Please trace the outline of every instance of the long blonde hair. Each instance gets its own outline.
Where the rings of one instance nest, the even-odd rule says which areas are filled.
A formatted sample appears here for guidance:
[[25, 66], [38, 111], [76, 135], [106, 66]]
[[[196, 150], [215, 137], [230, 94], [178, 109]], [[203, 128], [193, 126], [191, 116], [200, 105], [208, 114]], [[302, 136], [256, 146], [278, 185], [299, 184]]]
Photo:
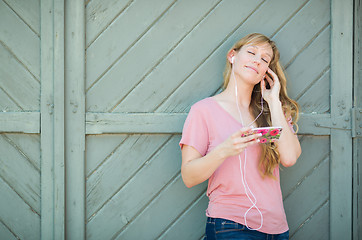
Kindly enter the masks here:
[[[264, 35], [257, 33], [253, 33], [244, 37], [234, 44], [234, 45], [228, 52], [228, 53], [233, 50], [238, 52], [244, 45], [253, 44], [259, 45], [257, 44], [269, 43], [273, 51], [273, 57], [268, 67], [274, 72], [275, 72], [279, 79], [281, 87], [279, 96], [285, 116], [288, 118], [292, 117], [292, 124], [296, 126], [296, 133], [298, 130], [298, 126], [296, 123], [299, 117], [299, 106], [297, 102], [288, 97], [287, 90], [287, 80], [282, 67], [279, 61], [280, 54], [274, 42]], [[259, 162], [259, 169], [263, 177], [267, 176], [276, 179], [273, 173], [275, 168], [280, 162], [280, 156], [276, 144], [272, 143], [262, 144], [262, 153]], [[253, 116], [256, 117], [262, 110], [260, 99], [261, 99], [261, 91], [260, 82], [254, 86], [252, 93], [250, 106]], [[264, 107], [263, 114], [255, 121], [259, 127], [266, 127], [272, 125], [269, 106], [263, 98], [263, 105]], [[226, 59], [226, 66], [224, 72], [224, 81], [223, 88], [226, 89], [230, 79], [232, 66], [228, 59]]]

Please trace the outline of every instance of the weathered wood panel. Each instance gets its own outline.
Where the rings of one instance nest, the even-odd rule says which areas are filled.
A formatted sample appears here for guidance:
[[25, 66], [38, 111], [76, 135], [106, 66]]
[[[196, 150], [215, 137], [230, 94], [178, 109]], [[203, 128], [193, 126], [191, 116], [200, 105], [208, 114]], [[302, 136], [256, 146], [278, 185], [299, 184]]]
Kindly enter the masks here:
[[40, 139], [40, 38], [40, 0], [20, 1], [6, 1], [0, 1], [0, 134], [0, 239], [40, 239], [41, 233], [41, 162]]
[[[179, 174], [180, 168], [180, 157], [175, 154], [178, 150], [178, 141], [180, 140], [179, 136], [172, 137], [144, 164], [137, 171], [117, 192], [91, 219], [88, 219], [87, 228], [87, 239], [98, 239], [103, 238], [107, 239], [118, 235], [139, 213], [151, 201], [160, 193], [166, 184]], [[102, 232], [98, 230], [102, 228]]]
[[[121, 99], [141, 80], [144, 75], [153, 70], [155, 66], [168, 52], [172, 50], [175, 45], [202, 19], [203, 13], [208, 12], [215, 3], [215, 1], [197, 1], [186, 0], [177, 2], [166, 12], [155, 23], [135, 44], [121, 59], [117, 61], [98, 83], [91, 88], [87, 93], [87, 111], [110, 111], [117, 106]], [[118, 85], [121, 81], [123, 86], [117, 87], [113, 87]], [[187, 18], [185, 18], [185, 9], [187, 9]]]
[[[360, 134], [353, 141], [353, 208], [353, 239], [362, 239], [362, 204], [361, 206], [362, 198], [362, 181], [361, 183], [362, 175], [362, 137], [361, 139], [362, 131], [362, 127], [361, 124], [359, 130]], [[362, 42], [362, 0], [357, 0], [359, 1], [354, 1], [354, 20], [355, 18], [354, 27], [354, 100], [355, 98], [354, 107], [362, 108]]]
[[14, 12], [15, 14], [19, 16], [19, 17], [25, 24], [29, 26], [29, 27], [36, 35], [40, 36], [40, 0], [19, 0], [15, 1], [11, 0], [3, 0], [3, 2], [7, 4]]
[[[216, 32], [220, 31], [224, 33], [224, 38], [220, 38], [221, 42], [215, 46], [214, 50], [204, 57], [200, 63], [183, 81], [166, 100], [163, 100], [162, 104], [157, 108], [156, 112], [186, 112], [193, 103], [200, 99], [211, 95], [218, 91], [222, 84], [222, 73], [224, 69], [225, 61], [225, 54], [235, 41], [236, 41], [246, 34], [252, 32], [261, 32], [267, 35], [274, 36], [286, 24], [291, 17], [298, 13], [300, 9], [305, 5], [305, 1], [265, 1], [255, 9], [251, 9], [252, 14], [245, 14], [241, 15], [235, 14], [234, 24], [229, 23], [229, 14], [224, 14], [219, 17], [225, 16], [225, 22]], [[270, 14], [271, 8], [282, 9], [285, 14]], [[239, 1], [240, 6], [235, 8], [239, 10], [244, 8], [245, 2]], [[280, 47], [282, 55], [289, 50], [281, 45]], [[227, 28], [229, 32], [225, 32], [221, 28]], [[293, 34], [286, 36], [285, 37], [291, 38]], [[188, 58], [194, 58], [193, 53]]]
[[[0, 191], [0, 239], [17, 239], [61, 238], [118, 239], [200, 239], [204, 235], [206, 199], [205, 193], [206, 183], [188, 190], [183, 184], [180, 175], [181, 156], [178, 146], [182, 125], [191, 104], [220, 91], [226, 51], [239, 38], [250, 32], [261, 32], [271, 37], [279, 47], [289, 80], [290, 95], [300, 103], [302, 114], [300, 128], [303, 155], [295, 166], [281, 172], [281, 182], [292, 239], [327, 239], [347, 229], [350, 222], [340, 222], [345, 218], [352, 219], [346, 209], [350, 208], [350, 201], [344, 206], [338, 190], [341, 182], [351, 184], [351, 162], [346, 163], [338, 159], [350, 158], [349, 151], [337, 140], [341, 135], [350, 140], [350, 122], [344, 120], [350, 107], [351, 77], [344, 70], [352, 71], [350, 51], [342, 52], [344, 46], [351, 48], [351, 18], [343, 19], [350, 14], [339, 14], [351, 10], [351, 0], [339, 7], [340, 1], [318, 0], [267, 0], [247, 1], [136, 0], [42, 1], [38, 0], [20, 1], [2, 0], [0, 6], [0, 132], [6, 132], [0, 136]], [[69, 226], [64, 228], [64, 196], [67, 196], [68, 206], [65, 217]], [[64, 194], [64, 172], [71, 183]], [[351, 188], [346, 187], [344, 196], [351, 195]], [[329, 152], [339, 145], [338, 158], [335, 152]], [[344, 83], [346, 76], [349, 84]]]
[[[349, 115], [352, 108], [353, 70], [353, 40], [353, 0], [342, 1], [331, 0], [331, 19], [333, 27], [331, 33], [331, 118], [337, 118], [345, 114]], [[331, 128], [331, 135], [330, 176], [330, 236], [332, 240], [343, 239], [351, 239], [352, 235], [352, 166], [352, 141], [351, 132], [343, 129]]]
[[40, 233], [40, 180], [39, 159], [40, 152], [39, 135], [34, 136], [19, 134], [0, 134], [0, 150], [1, 154], [0, 161], [0, 190], [1, 194], [0, 201], [0, 222], [2, 226], [0, 233], [0, 238], [4, 240], [6, 236], [11, 235], [15, 238], [26, 239], [39, 239]]
[[[270, 36], [278, 43], [290, 82], [290, 95], [299, 100], [303, 111], [301, 126], [306, 128], [301, 131], [304, 135], [301, 139], [304, 154], [295, 167], [282, 171], [281, 176], [286, 209], [291, 228], [292, 239], [300, 239], [319, 230], [313, 223], [322, 219], [324, 223], [320, 236], [328, 236], [329, 226], [329, 190], [329, 170], [330, 128], [318, 128], [320, 118], [329, 124], [330, 53], [330, 2], [326, 0], [292, 1], [198, 1], [190, 10], [189, 1], [164, 1], [160, 8], [152, 10], [146, 25], [142, 18], [132, 21], [133, 29], [126, 29], [124, 24], [129, 23], [130, 15], [138, 5], [143, 12], [142, 0], [123, 3], [111, 10], [114, 1], [107, 1], [103, 7], [95, 8], [99, 2], [89, 2], [88, 24], [91, 37], [87, 41], [87, 133], [92, 135], [87, 137], [87, 160], [91, 166], [87, 171], [87, 238], [92, 239], [105, 238], [128, 239], [201, 239], [204, 233], [206, 203], [205, 184], [187, 190], [183, 185], [179, 174], [180, 154], [177, 144], [179, 136], [158, 135], [158, 133], [178, 133], [189, 108], [193, 103], [220, 90], [226, 52], [234, 41], [249, 32], [261, 32]], [[271, 9], [281, 10], [284, 14], [270, 14]], [[147, 151], [139, 150], [140, 144], [146, 145]], [[186, 11], [190, 17], [186, 19], [181, 17]], [[112, 142], [104, 150], [108, 138]], [[159, 141], [160, 136], [165, 137], [166, 142]], [[143, 132], [155, 133], [144, 137]], [[105, 133], [112, 133], [116, 135], [101, 135]], [[306, 199], [310, 194], [315, 196]], [[108, 11], [110, 16], [105, 16]]]
[[[0, 43], [10, 49], [14, 56], [16, 56], [20, 63], [24, 65], [35, 78], [39, 80], [40, 74], [40, 53], [39, 49], [40, 45], [40, 41], [39, 36], [30, 29], [28, 25], [23, 22], [18, 16], [5, 2], [1, 1], [0, 4], [0, 14], [1, 18], [0, 25]], [[26, 11], [26, 8], [23, 9]]]
[[[31, 111], [39, 110], [39, 105], [40, 101], [39, 97], [40, 91], [40, 85], [39, 81], [35, 78], [23, 64], [22, 65], [11, 52], [11, 50], [6, 47], [2, 44], [0, 44], [0, 76], [1, 74], [0, 83], [1, 89], [8, 95], [9, 99], [21, 109]], [[18, 110], [10, 105], [3, 108], [8, 111], [12, 110], [13, 111]]]
[[[236, 6], [234, 1], [219, 2], [210, 10], [204, 13], [204, 11], [200, 12], [196, 11], [201, 6], [195, 6], [195, 12], [201, 16], [200, 20], [196, 23], [184, 39], [174, 47], [170, 53], [166, 56], [161, 58], [161, 60], [152, 72], [142, 76], [142, 80], [118, 105], [113, 112], [132, 112], [136, 110], [142, 112], [147, 112], [152, 111], [163, 102], [166, 97], [186, 78], [208, 57], [215, 47], [220, 44], [235, 26], [229, 23], [239, 24], [240, 16], [248, 16], [250, 12], [254, 10], [259, 5], [261, 1], [257, 1], [243, 2], [243, 8]], [[182, 62], [182, 67], [179, 66]]]
[[26, 203], [24, 201], [12, 188], [9, 183], [4, 181], [5, 180], [0, 176], [0, 189], [1, 195], [0, 202], [1, 200], [0, 209], [0, 221], [5, 224], [8, 231], [4, 234], [9, 235], [9, 231], [13, 234], [15, 238], [20, 239], [27, 239], [36, 240], [40, 239], [40, 216]]
[[102, 165], [91, 175], [87, 178], [87, 220], [104, 205], [111, 198], [128, 182], [130, 178], [140, 170], [155, 153], [166, 141], [170, 137], [166, 135], [151, 136], [153, 135], [134, 135], [128, 137], [117, 149], [113, 150], [110, 156], [102, 162]]

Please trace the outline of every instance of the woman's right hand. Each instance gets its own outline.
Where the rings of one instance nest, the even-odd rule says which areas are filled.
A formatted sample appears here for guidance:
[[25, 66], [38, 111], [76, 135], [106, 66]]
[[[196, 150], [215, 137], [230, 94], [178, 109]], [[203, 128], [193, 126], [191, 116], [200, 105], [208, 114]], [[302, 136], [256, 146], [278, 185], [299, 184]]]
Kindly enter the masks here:
[[234, 133], [226, 140], [215, 148], [220, 152], [224, 159], [225, 158], [233, 156], [238, 155], [244, 151], [244, 149], [251, 145], [255, 144], [260, 142], [258, 138], [263, 135], [259, 133], [253, 134], [250, 127], [246, 127], [239, 130]]

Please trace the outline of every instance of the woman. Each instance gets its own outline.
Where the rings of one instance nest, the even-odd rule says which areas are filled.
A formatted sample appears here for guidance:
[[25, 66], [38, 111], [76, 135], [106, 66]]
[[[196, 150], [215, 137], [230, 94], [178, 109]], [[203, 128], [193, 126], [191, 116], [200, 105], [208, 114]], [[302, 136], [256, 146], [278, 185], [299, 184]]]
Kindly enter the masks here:
[[[207, 194], [209, 198], [209, 205], [207, 211], [206, 239], [272, 239], [289, 239], [289, 231], [283, 205], [279, 179], [279, 164], [288, 167], [294, 165], [301, 152], [300, 144], [293, 129], [292, 120], [297, 121], [298, 115], [298, 104], [289, 98], [286, 91], [286, 79], [279, 61], [279, 52], [273, 41], [261, 34], [254, 33], [246, 36], [237, 42], [227, 53], [226, 66], [224, 74], [224, 91], [215, 96], [201, 100], [192, 106], [185, 123], [180, 144], [182, 151], [182, 163], [181, 170], [183, 181], [187, 187], [192, 187], [209, 179]], [[259, 143], [260, 134], [251, 134], [251, 127], [266, 127], [269, 126], [281, 126], [283, 130], [279, 140], [274, 143]]]

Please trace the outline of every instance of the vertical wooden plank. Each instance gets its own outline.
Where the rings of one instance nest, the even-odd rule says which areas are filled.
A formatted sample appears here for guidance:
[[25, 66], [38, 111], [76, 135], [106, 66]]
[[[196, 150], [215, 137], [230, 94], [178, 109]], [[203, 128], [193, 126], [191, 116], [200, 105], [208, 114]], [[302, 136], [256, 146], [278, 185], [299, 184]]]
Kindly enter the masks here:
[[[339, 1], [341, 0], [332, 0], [331, 3], [331, 116], [332, 120], [338, 117], [345, 115], [350, 117], [350, 110], [352, 106], [353, 58], [353, 0]], [[341, 129], [335, 129], [331, 128], [331, 154], [330, 177], [330, 235], [331, 239], [351, 239], [352, 227], [352, 143], [351, 132]]]
[[41, 239], [64, 239], [64, 140], [64, 40], [64, 0], [51, 1], [43, 0], [41, 2], [41, 153], [41, 217]]
[[[361, 137], [353, 139], [353, 187], [354, 185], [353, 194], [353, 239], [362, 239], [362, 185], [361, 181], [362, 177], [362, 138]], [[362, 108], [362, 49], [362, 0], [355, 0], [354, 17], [354, 55], [354, 107]]]
[[85, 16], [84, 1], [80, 0], [66, 0], [65, 3], [65, 142], [66, 172], [66, 217], [66, 239], [85, 239], [85, 152], [85, 96], [84, 92], [85, 74]]
[[54, 66], [56, 66], [54, 69], [54, 107], [55, 105], [54, 112], [54, 188], [53, 192], [54, 198], [54, 239], [65, 239], [65, 169], [64, 165], [65, 161], [64, 145], [64, 130], [65, 126], [64, 117], [64, 90], [65, 86], [64, 73], [64, 0], [54, 0], [54, 31], [53, 35], [54, 43]]

